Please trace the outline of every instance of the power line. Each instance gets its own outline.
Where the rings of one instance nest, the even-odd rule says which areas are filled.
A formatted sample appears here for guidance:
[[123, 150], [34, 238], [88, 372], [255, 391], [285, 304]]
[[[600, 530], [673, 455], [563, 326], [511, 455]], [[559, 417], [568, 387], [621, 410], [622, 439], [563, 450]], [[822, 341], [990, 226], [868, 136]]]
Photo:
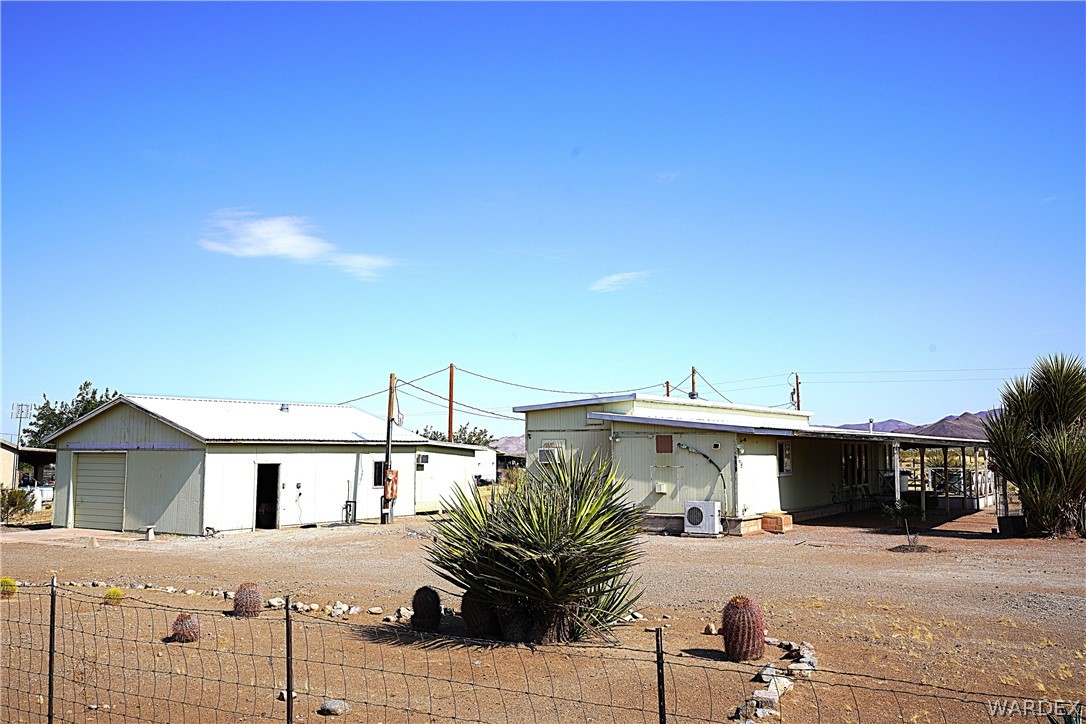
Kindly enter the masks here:
[[926, 373], [961, 372], [980, 372], [1003, 371], [1018, 371], [1027, 370], [1030, 368], [1018, 367], [1004, 367], [1000, 368], [970, 368], [948, 369], [925, 369], [903, 370], [867, 370], [839, 371], [804, 372], [804, 374], [897, 374]]
[[[477, 413], [491, 416], [499, 419], [503, 419], [521, 422], [522, 418], [505, 415], [494, 411], [481, 408], [474, 407], [465, 403], [453, 401], [453, 404]], [[403, 385], [408, 386], [412, 388], [448, 403], [450, 400], [448, 398], [420, 387], [409, 382], [404, 382]]]
[[[432, 372], [409, 381], [397, 381], [397, 387], [401, 384], [408, 384], [422, 380], [440, 373], [446, 371], [448, 367], [442, 367]], [[374, 392], [339, 403], [337, 404], [346, 404], [370, 398], [387, 392], [388, 388], [386, 387]]]
[[919, 382], [924, 383], [956, 382], [971, 381], [1004, 381], [1003, 377], [989, 377], [985, 378], [953, 378], [931, 379], [902, 379], [880, 380], [804, 380], [803, 385], [814, 384], [866, 384], [903, 383]]
[[662, 382], [642, 387], [619, 390], [607, 391], [576, 391], [552, 389], [527, 385], [504, 380], [468, 370], [459, 366], [457, 370], [464, 373], [494, 382], [507, 385], [530, 390], [559, 394], [594, 395], [608, 395], [643, 391], [665, 386]]

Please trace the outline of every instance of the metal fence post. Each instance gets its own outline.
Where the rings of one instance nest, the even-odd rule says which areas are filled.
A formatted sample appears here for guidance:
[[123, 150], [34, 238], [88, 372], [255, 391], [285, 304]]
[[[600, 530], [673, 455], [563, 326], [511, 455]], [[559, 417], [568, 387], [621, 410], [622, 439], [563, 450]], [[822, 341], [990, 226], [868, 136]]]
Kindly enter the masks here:
[[666, 724], [667, 720], [666, 710], [665, 687], [662, 627], [657, 627], [655, 631], [656, 643], [656, 661], [657, 675], [658, 697], [659, 719], [660, 724]]
[[286, 697], [285, 695], [287, 719], [288, 724], [293, 723], [293, 704], [294, 690], [292, 656], [292, 636], [291, 613], [291, 598], [288, 594], [285, 598], [286, 646]]
[[51, 581], [50, 600], [49, 650], [48, 661], [48, 688], [47, 721], [52, 724], [54, 720], [54, 687], [55, 653], [56, 607], [57, 578], [54, 574]]

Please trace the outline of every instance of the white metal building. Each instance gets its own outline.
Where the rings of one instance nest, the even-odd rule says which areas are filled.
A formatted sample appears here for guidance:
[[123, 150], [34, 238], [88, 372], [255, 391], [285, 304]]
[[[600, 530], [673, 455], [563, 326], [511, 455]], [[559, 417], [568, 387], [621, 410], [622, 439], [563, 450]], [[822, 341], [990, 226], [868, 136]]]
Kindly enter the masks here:
[[[239, 401], [122, 395], [46, 439], [57, 445], [57, 471], [53, 526], [133, 531], [154, 525], [156, 532], [201, 535], [209, 527], [222, 532], [344, 521], [351, 500], [355, 519], [378, 518], [383, 489], [386, 422], [348, 405]], [[471, 486], [476, 477], [495, 478], [495, 452], [484, 447], [436, 442], [393, 425], [391, 467], [399, 473], [399, 494], [394, 514], [407, 515], [434, 510], [454, 486]]]

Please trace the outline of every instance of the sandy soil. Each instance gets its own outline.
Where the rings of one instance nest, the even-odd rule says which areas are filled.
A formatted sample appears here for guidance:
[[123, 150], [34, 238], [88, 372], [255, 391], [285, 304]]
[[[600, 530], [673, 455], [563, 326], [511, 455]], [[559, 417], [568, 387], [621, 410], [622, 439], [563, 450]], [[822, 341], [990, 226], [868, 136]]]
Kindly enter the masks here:
[[[879, 517], [843, 516], [798, 526], [788, 534], [715, 539], [645, 536], [639, 573], [645, 590], [638, 609], [649, 620], [620, 628], [617, 636], [624, 647], [650, 652], [655, 638], [646, 628], [664, 625], [664, 650], [689, 662], [715, 661], [721, 640], [701, 633], [732, 595], [743, 593], [761, 603], [771, 637], [814, 643], [821, 669], [934, 685], [1010, 698], [1074, 701], [1086, 699], [1086, 540], [1000, 539], [989, 534], [996, 521], [989, 514], [981, 513], [932, 523], [919, 541], [933, 549], [923, 553], [898, 553], [888, 550], [905, 542], [904, 535], [888, 532]], [[391, 610], [409, 604], [411, 593], [420, 585], [448, 588], [425, 564], [422, 549], [430, 529], [428, 518], [402, 518], [390, 527], [371, 524], [255, 532], [210, 539], [162, 536], [148, 542], [135, 535], [70, 530], [9, 528], [0, 533], [1, 571], [22, 581], [44, 582], [55, 569], [61, 583], [99, 581], [125, 586], [139, 582], [194, 590], [232, 589], [245, 580], [260, 581], [267, 596], [291, 594], [294, 599], [325, 604], [336, 600]], [[140, 591], [142, 598], [184, 607], [181, 594]], [[351, 619], [368, 625], [377, 621], [363, 613]], [[711, 719], [726, 719], [719, 705]], [[446, 595], [448, 604], [458, 608], [458, 599]], [[605, 712], [602, 719], [625, 720]], [[653, 688], [651, 677], [638, 687]]]

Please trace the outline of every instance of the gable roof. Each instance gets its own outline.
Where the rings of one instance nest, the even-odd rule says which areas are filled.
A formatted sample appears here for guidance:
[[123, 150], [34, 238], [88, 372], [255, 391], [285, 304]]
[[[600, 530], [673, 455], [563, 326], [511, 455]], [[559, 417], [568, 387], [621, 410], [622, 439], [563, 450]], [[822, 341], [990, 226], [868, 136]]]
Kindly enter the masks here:
[[[129, 405], [188, 435], [206, 443], [245, 442], [384, 442], [386, 435], [386, 421], [349, 405], [269, 402], [129, 395], [122, 395], [46, 438], [48, 443], [78, 426], [118, 405]], [[422, 436], [394, 425], [392, 437], [393, 442], [430, 442]]]

